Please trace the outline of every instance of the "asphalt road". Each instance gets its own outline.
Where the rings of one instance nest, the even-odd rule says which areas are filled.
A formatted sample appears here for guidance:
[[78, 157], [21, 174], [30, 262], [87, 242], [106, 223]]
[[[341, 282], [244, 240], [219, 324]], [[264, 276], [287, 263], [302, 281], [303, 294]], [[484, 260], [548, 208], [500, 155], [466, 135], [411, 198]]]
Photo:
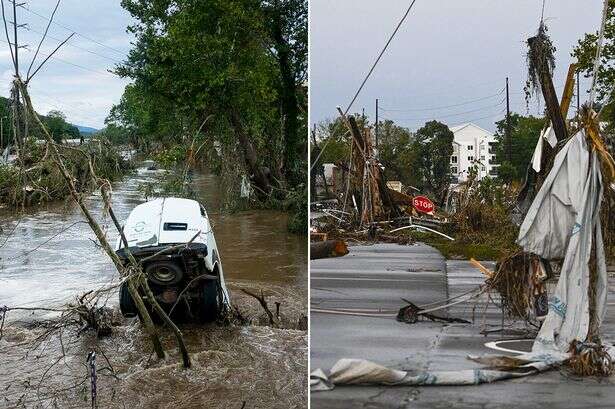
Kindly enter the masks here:
[[[424, 245], [402, 246], [391, 244], [351, 247], [348, 256], [332, 259], [313, 260], [311, 266], [311, 368], [329, 369], [339, 358], [362, 358], [395, 368], [409, 370], [449, 370], [474, 368], [480, 366], [465, 358], [470, 355], [496, 353], [485, 346], [486, 342], [522, 338], [523, 325], [506, 320], [502, 321], [502, 312], [484, 297], [450, 307], [447, 315], [471, 320], [474, 324], [447, 324], [424, 321], [413, 324], [398, 323], [395, 319], [395, 312], [404, 305], [402, 298], [423, 305], [453, 297], [474, 288], [483, 281], [482, 275], [466, 261], [447, 261], [434, 249]], [[615, 390], [613, 380], [577, 379], [562, 371], [553, 371], [540, 375], [476, 386], [446, 387], [439, 386], [403, 387], [342, 386], [328, 392], [311, 393], [311, 407], [315, 409], [360, 407], [371, 408], [607, 408], [615, 408]], [[611, 341], [615, 335], [615, 305], [611, 305], [604, 327], [604, 338]], [[382, 311], [379, 317], [316, 312], [325, 310], [345, 311], [359, 314]], [[608, 301], [615, 299], [610, 292]], [[499, 331], [503, 324], [507, 331]]]

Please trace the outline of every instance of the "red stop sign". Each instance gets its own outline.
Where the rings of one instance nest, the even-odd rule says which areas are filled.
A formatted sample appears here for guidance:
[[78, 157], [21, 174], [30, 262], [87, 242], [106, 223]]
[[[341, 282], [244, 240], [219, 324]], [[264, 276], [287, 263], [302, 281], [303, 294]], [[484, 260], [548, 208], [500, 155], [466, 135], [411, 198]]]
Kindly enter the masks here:
[[435, 207], [432, 201], [428, 198], [424, 196], [417, 196], [413, 198], [412, 203], [414, 208], [418, 211], [424, 213], [433, 213], [435, 209]]

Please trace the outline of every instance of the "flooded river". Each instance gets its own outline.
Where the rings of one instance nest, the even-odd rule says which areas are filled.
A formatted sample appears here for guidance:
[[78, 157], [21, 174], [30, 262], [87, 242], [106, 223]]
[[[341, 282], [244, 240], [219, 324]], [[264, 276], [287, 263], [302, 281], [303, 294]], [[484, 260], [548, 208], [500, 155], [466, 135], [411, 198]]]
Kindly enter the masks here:
[[[307, 333], [289, 325], [285, 329], [254, 325], [248, 326], [186, 326], [182, 328], [195, 365], [188, 371], [179, 368], [175, 344], [170, 334], [163, 331], [163, 342], [170, 357], [158, 363], [151, 355], [151, 347], [137, 320], [128, 320], [116, 328], [112, 337], [97, 339], [93, 333], [77, 334], [77, 328], [67, 328], [41, 339], [53, 324], [53, 317], [39, 312], [11, 311], [7, 315], [0, 341], [0, 407], [75, 407], [89, 407], [90, 386], [85, 358], [90, 351], [99, 351], [99, 366], [107, 369], [98, 376], [98, 399], [102, 407], [222, 407], [303, 407], [307, 389]], [[93, 234], [76, 207], [69, 201], [31, 209], [21, 216], [9, 211], [0, 211], [0, 307], [58, 307], [72, 301], [80, 294], [117, 280], [117, 272], [106, 255], [97, 245]], [[232, 300], [244, 316], [253, 317], [263, 313], [256, 301], [238, 290], [242, 288], [262, 290], [270, 303], [279, 302], [287, 323], [295, 323], [307, 310], [307, 245], [305, 237], [289, 234], [286, 230], [286, 214], [273, 211], [255, 210], [229, 214], [221, 211], [221, 194], [215, 175], [197, 172], [194, 177], [194, 186], [212, 221]], [[158, 171], [150, 171], [143, 166], [113, 186], [113, 207], [119, 219], [124, 220], [135, 205], [144, 202], [138, 186], [154, 180]], [[88, 204], [114, 244], [117, 237], [110, 219], [103, 216], [102, 201], [95, 193], [88, 200]], [[113, 293], [107, 301], [109, 306], [117, 306], [117, 294]], [[46, 324], [42, 318], [52, 319]]]

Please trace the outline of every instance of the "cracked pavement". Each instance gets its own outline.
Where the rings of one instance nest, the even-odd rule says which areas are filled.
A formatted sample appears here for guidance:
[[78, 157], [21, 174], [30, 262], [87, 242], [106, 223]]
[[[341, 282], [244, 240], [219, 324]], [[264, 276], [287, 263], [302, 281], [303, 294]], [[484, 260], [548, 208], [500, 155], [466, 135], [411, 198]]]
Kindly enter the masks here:
[[[391, 313], [383, 317], [340, 315], [311, 311], [311, 369], [320, 368], [327, 370], [340, 358], [363, 358], [394, 368], [408, 370], [451, 370], [476, 368], [480, 365], [466, 359], [467, 355], [502, 353], [485, 347], [486, 342], [523, 338], [524, 325], [507, 319], [503, 321], [501, 311], [484, 296], [449, 307], [448, 316], [470, 320], [474, 324], [451, 324], [422, 321], [412, 324], [396, 322], [394, 314], [403, 304], [402, 297], [420, 306], [453, 297], [475, 288], [484, 281], [482, 274], [465, 260], [445, 260], [437, 250], [422, 244], [403, 246], [392, 244], [377, 244], [369, 246], [352, 246], [348, 256], [311, 261], [311, 308], [357, 310], [383, 309]], [[432, 386], [414, 387], [338, 386], [332, 391], [311, 393], [311, 407], [315, 409], [356, 407], [369, 408], [580, 408], [613, 408], [615, 397], [614, 379], [576, 378], [562, 370], [555, 370], [539, 375], [475, 386]], [[610, 284], [608, 313], [603, 327], [603, 339], [611, 343], [615, 334], [615, 295]], [[503, 323], [508, 332], [499, 331]], [[482, 263], [491, 269], [494, 263]], [[511, 327], [522, 332], [511, 332]]]

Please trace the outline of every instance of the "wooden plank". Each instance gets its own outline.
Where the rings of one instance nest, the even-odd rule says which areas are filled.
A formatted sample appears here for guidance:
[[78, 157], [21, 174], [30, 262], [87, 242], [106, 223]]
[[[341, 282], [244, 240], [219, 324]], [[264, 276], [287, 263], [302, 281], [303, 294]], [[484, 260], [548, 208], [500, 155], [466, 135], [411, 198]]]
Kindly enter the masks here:
[[565, 120], [567, 118], [570, 105], [574, 91], [575, 79], [575, 75], [577, 64], [573, 63], [570, 64], [561, 100], [560, 108], [562, 116]]

